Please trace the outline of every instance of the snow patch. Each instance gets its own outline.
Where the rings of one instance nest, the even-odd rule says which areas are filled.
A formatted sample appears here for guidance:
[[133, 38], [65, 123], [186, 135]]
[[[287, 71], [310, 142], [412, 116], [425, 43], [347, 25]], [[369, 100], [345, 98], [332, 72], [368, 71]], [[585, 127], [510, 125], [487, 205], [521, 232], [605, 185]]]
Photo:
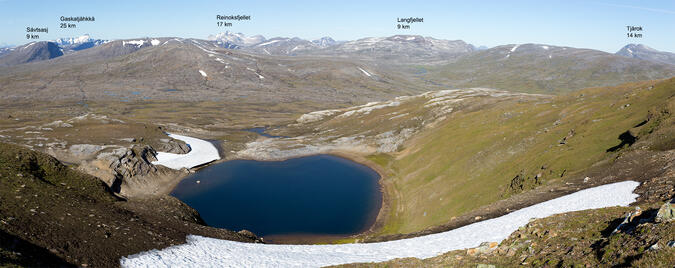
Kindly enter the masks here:
[[520, 227], [525, 225], [533, 218], [544, 218], [559, 213], [616, 206], [626, 206], [635, 201], [638, 195], [631, 192], [640, 184], [634, 181], [625, 181], [587, 189], [521, 209], [500, 217], [475, 223], [445, 232], [407, 239], [375, 243], [330, 245], [281, 245], [246, 243], [189, 235], [186, 244], [174, 246], [160, 250], [153, 250], [121, 258], [119, 263], [123, 267], [210, 267], [214, 266], [241, 267], [316, 267], [361, 262], [380, 262], [398, 258], [414, 257], [419, 258], [430, 258], [449, 251], [477, 247], [481, 242], [492, 241], [501, 242]]
[[152, 39], [154, 40], [151, 40], [151, 44], [152, 46], [156, 46], [160, 44], [160, 41], [156, 39]]
[[542, 49], [547, 50], [550, 48], [547, 46], [543, 45], [539, 47], [544, 48]]
[[511, 53], [515, 51], [520, 45], [518, 44], [516, 45], [509, 51], [505, 57], [505, 58], [509, 58]]
[[141, 47], [145, 42], [145, 40], [134, 40], [130, 41], [122, 41], [122, 45], [125, 46], [128, 44], [138, 46], [136, 47]]
[[259, 46], [264, 46], [269, 45], [280, 41], [282, 40], [271, 40], [273, 41], [265, 42], [257, 45], [255, 46], [261, 47]]
[[210, 50], [203, 47], [197, 42], [193, 40], [191, 40], [195, 46], [208, 53], [217, 54], [221, 54], [215, 51]]
[[171, 41], [176, 41], [182, 43], [183, 43], [182, 40], [181, 40], [177, 38], [173, 38], [173, 39], [165, 41], [165, 42], [161, 44], [164, 45]]
[[207, 77], [207, 75], [203, 70], [199, 70], [199, 72], [203, 77]]
[[371, 77], [372, 75], [360, 67], [357, 67], [360, 71], [364, 73], [366, 76]]
[[22, 50], [25, 49], [29, 48], [31, 46], [37, 42], [32, 42], [30, 43], [24, 47], [23, 46]]
[[182, 135], [168, 133], [169, 136], [175, 139], [184, 141], [191, 149], [187, 154], [178, 154], [162, 152], [158, 152], [156, 157], [157, 161], [151, 163], [155, 165], [162, 165], [173, 169], [190, 168], [208, 163], [220, 159], [220, 157], [217, 149], [214, 145], [207, 141]]

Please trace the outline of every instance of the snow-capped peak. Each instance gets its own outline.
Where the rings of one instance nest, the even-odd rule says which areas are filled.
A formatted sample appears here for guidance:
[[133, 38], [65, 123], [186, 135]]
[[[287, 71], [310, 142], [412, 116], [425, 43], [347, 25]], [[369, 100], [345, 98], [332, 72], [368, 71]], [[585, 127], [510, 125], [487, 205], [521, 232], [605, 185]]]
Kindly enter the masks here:
[[78, 37], [73, 41], [76, 43], [82, 43], [90, 41], [91, 39], [90, 35], [86, 34], [84, 35], [83, 35], [79, 37]]
[[65, 45], [80, 44], [88, 42], [93, 41], [93, 40], [88, 33], [84, 35], [78, 37], [64, 38], [62, 38], [56, 39], [55, 42], [60, 45]]
[[339, 42], [337, 42], [333, 39], [330, 37], [326, 36], [319, 39], [313, 40], [311, 42], [320, 47], [328, 47], [334, 45], [335, 45]]
[[242, 33], [237, 33], [226, 31], [227, 32], [222, 32], [215, 35], [209, 35], [208, 40], [216, 41], [224, 43], [230, 43], [239, 46], [250, 46], [258, 44], [263, 42], [267, 40], [263, 36], [259, 35], [252, 36], [248, 37]]

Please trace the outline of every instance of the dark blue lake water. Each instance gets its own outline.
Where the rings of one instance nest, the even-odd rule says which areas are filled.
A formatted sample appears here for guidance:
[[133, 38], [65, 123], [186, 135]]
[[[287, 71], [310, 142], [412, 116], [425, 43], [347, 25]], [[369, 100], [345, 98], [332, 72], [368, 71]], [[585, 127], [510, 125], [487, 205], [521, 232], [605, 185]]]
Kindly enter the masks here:
[[250, 230], [259, 236], [316, 235], [347, 235], [359, 233], [369, 228], [374, 222], [382, 202], [382, 196], [378, 182], [379, 176], [376, 172], [368, 167], [343, 158], [329, 155], [318, 155], [281, 161], [265, 161], [235, 160], [219, 163], [205, 168], [181, 181], [171, 194], [196, 209], [209, 226], [238, 231], [242, 229]]

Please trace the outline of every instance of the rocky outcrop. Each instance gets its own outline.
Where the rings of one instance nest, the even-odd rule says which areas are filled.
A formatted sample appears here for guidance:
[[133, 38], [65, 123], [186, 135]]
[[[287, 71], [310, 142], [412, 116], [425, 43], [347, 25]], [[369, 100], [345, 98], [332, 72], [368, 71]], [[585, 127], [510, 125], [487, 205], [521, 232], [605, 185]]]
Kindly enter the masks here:
[[[98, 154], [95, 159], [88, 161], [81, 162], [80, 169], [85, 172], [101, 179], [116, 193], [125, 197], [130, 198], [141, 196], [148, 196], [160, 193], [164, 193], [170, 190], [172, 183], [186, 174], [186, 170], [173, 170], [160, 166], [156, 166], [151, 163], [156, 160], [157, 151], [151, 146], [137, 144], [130, 148], [118, 148], [111, 150], [107, 150]], [[185, 144], [174, 140], [165, 142], [167, 151], [182, 152], [190, 148]], [[167, 147], [172, 144], [176, 147]]]
[[508, 186], [505, 191], [504, 196], [508, 196], [508, 195], [520, 193], [534, 188], [542, 184], [543, 177], [545, 172], [544, 172], [547, 168], [543, 165], [540, 170], [536, 175], [532, 176], [526, 175], [525, 171], [521, 170], [519, 174], [518, 174], [513, 178]]
[[164, 152], [180, 154], [185, 154], [189, 152], [190, 151], [190, 147], [184, 142], [179, 140], [174, 139], [170, 139], [166, 138], [168, 139], [160, 139], [161, 142], [155, 149], [159, 151]]
[[655, 218], [656, 223], [665, 222], [669, 222], [675, 220], [675, 199], [670, 200], [672, 201], [667, 202], [663, 205], [659, 209]]
[[571, 129], [566, 136], [562, 138], [558, 143], [562, 145], [567, 143], [569, 139], [571, 139], [575, 134], [575, 130], [573, 129]]
[[253, 232], [243, 229], [245, 230], [241, 230], [238, 232], [237, 233], [248, 239], [255, 241], [255, 243], [263, 243], [264, 241], [262, 237], [257, 237]]
[[138, 177], [146, 176], [157, 171], [157, 168], [151, 164], [152, 161], [156, 161], [156, 151], [151, 147], [146, 145], [144, 146], [135, 146], [127, 151], [120, 157], [112, 161], [109, 166], [113, 171], [115, 179], [110, 187], [115, 191], [120, 193], [122, 184], [133, 184], [138, 183]]

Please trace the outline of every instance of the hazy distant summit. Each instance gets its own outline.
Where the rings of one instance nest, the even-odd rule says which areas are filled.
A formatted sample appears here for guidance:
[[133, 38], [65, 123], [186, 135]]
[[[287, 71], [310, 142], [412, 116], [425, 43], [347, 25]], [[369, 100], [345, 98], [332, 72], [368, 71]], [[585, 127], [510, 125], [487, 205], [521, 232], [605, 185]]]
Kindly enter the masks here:
[[0, 57], [0, 66], [9, 66], [33, 62], [52, 59], [64, 55], [63, 51], [56, 42], [40, 41], [38, 42], [33, 42], [17, 47], [9, 49]]
[[250, 46], [258, 44], [267, 40], [261, 35], [256, 35], [248, 37], [242, 33], [236, 33], [227, 31], [213, 35], [209, 35], [207, 39], [211, 41], [215, 41], [217, 43], [222, 47], [229, 48], [237, 48]]
[[70, 52], [77, 51], [94, 47], [108, 42], [107, 40], [98, 39], [94, 39], [88, 34], [86, 34], [78, 37], [60, 38], [53, 41], [57, 44], [63, 49], [66, 54]]
[[337, 41], [331, 37], [327, 36], [314, 40], [308, 40], [296, 37], [276, 37], [268, 39], [260, 35], [248, 36], [242, 33], [234, 33], [230, 31], [208, 36], [208, 40], [215, 42], [220, 47], [232, 49], [238, 49], [264, 55], [301, 56], [299, 55], [313, 56], [354, 57], [359, 58], [383, 60], [410, 61], [431, 61], [451, 59], [461, 54], [467, 53], [477, 50], [474, 46], [461, 40], [446, 40], [416, 35], [397, 35], [386, 37], [368, 37], [350, 41]]
[[675, 53], [660, 51], [647, 46], [643, 44], [627, 44], [615, 54], [627, 57], [641, 59], [661, 63], [665, 63], [675, 65]]

